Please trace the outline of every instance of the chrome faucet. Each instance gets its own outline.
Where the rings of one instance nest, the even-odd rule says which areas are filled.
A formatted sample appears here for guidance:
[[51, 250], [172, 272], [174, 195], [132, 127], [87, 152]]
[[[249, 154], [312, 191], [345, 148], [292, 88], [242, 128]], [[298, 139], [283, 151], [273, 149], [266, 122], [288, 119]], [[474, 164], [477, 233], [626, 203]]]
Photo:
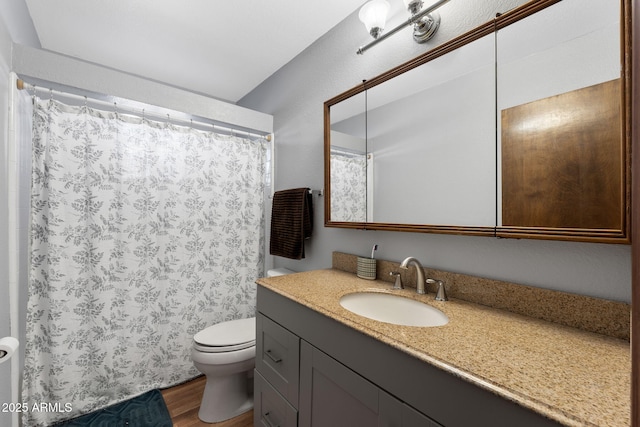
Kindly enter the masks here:
[[420, 262], [416, 258], [412, 257], [407, 257], [401, 264], [399, 268], [408, 269], [409, 264], [413, 263], [416, 268], [417, 278], [416, 284], [417, 294], [425, 294], [425, 280], [424, 275], [423, 268]]

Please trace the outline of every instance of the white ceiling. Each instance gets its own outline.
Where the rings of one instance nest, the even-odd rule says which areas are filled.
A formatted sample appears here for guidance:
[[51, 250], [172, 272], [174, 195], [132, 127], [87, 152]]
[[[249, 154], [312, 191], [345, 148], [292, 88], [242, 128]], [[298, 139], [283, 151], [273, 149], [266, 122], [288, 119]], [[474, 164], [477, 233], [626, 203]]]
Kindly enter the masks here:
[[236, 102], [363, 4], [365, 0], [247, 0], [241, 1], [219, 0], [25, 0], [42, 48], [231, 102]]

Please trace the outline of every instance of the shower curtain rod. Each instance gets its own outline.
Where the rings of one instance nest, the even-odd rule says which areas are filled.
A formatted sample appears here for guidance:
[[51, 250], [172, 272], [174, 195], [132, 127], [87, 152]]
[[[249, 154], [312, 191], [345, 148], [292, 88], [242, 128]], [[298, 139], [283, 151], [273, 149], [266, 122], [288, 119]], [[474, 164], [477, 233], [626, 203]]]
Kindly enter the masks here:
[[[235, 135], [243, 134], [250, 138], [252, 136], [263, 137], [266, 141], [271, 142], [272, 138], [272, 134], [267, 134], [260, 132], [254, 132], [218, 125], [212, 121], [194, 116], [195, 120], [191, 119], [175, 117], [178, 115], [191, 116], [187, 113], [183, 113], [174, 111], [174, 117], [167, 113], [165, 117], [154, 111], [148, 111], [144, 108], [137, 109], [127, 104], [132, 102], [139, 103], [136, 101], [129, 101], [122, 99], [123, 103], [112, 102], [94, 97], [56, 90], [31, 84], [21, 79], [17, 79], [16, 84], [18, 90], [37, 91], [45, 91], [53, 97], [54, 94], [59, 97], [88, 102], [98, 105], [113, 107], [114, 111], [127, 113], [144, 118], [152, 117], [162, 121], [167, 121], [177, 123], [183, 123], [191, 126], [195, 125], [205, 129], [213, 128], [213, 131], [217, 133]], [[158, 109], [166, 111], [172, 111], [166, 108], [149, 105], [153, 109]], [[221, 132], [216, 132], [217, 128]], [[141, 101], [139, 104], [144, 105]]]
[[351, 158], [358, 158], [365, 157], [363, 156], [370, 154], [368, 153], [360, 152], [355, 150], [351, 150], [347, 148], [342, 147], [336, 148], [338, 147], [331, 146], [330, 149], [330, 153], [333, 154], [340, 155]]

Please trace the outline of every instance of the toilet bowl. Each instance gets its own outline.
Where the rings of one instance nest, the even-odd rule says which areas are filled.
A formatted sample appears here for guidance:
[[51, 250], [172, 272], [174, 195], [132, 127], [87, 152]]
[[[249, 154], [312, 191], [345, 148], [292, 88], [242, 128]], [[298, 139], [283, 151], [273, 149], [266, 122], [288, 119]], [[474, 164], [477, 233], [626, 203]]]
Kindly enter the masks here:
[[198, 415], [203, 422], [211, 423], [223, 421], [235, 417], [253, 408], [253, 401], [249, 386], [248, 372], [254, 368], [255, 358], [255, 318], [249, 318], [219, 323], [209, 327], [199, 332], [194, 336], [191, 354], [194, 365], [198, 370], [206, 376], [206, 383]]
[[[201, 421], [208, 423], [220, 422], [234, 417], [252, 409], [253, 405], [252, 386], [252, 375], [255, 364], [255, 317], [223, 322], [208, 327], [194, 335], [191, 355], [195, 367], [206, 376], [206, 383], [198, 415]], [[268, 277], [292, 273], [292, 271], [284, 269], [277, 269], [268, 271]]]

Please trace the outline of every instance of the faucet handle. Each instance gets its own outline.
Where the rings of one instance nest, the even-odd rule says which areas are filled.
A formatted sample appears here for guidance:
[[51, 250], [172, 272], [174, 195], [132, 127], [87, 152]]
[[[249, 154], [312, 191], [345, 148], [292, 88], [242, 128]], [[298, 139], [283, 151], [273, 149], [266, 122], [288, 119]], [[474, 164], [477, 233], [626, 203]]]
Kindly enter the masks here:
[[432, 284], [434, 283], [437, 284], [437, 288], [435, 300], [440, 301], [448, 301], [448, 299], [445, 288], [444, 283], [442, 280], [440, 280], [428, 278], [425, 283]]
[[404, 286], [402, 282], [401, 275], [399, 272], [390, 271], [392, 272], [388, 273], [392, 276], [395, 276], [395, 282], [393, 288], [394, 289], [404, 289]]

